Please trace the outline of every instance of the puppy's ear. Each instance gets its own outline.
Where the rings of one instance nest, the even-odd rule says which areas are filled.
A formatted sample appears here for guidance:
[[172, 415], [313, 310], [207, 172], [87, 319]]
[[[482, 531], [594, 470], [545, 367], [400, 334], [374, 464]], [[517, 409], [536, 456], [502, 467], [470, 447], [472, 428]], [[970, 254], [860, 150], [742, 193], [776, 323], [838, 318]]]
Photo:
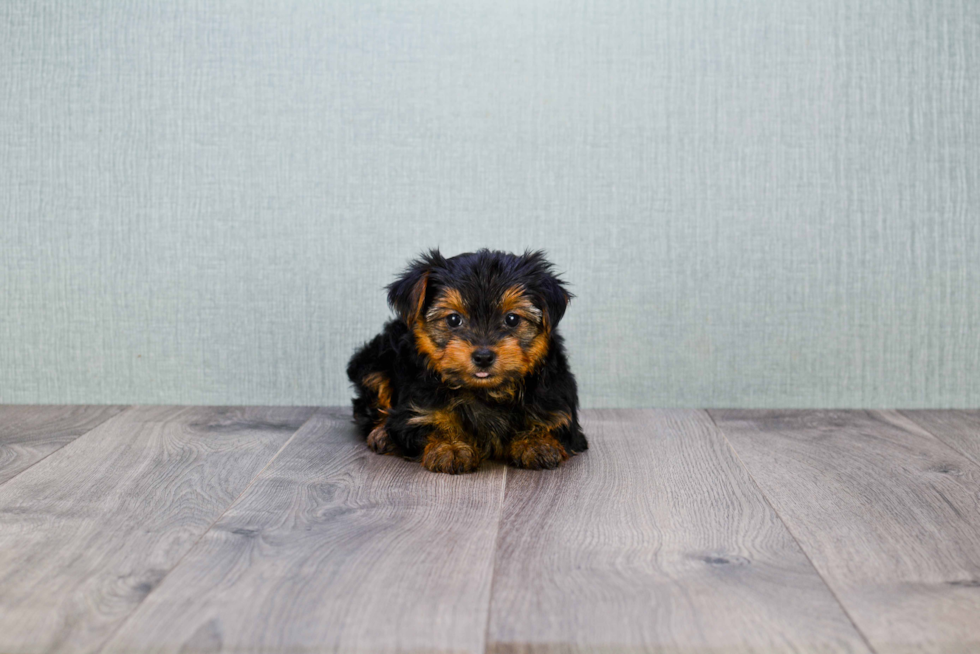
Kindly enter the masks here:
[[550, 328], [554, 328], [560, 322], [571, 299], [575, 297], [572, 293], [568, 291], [563, 280], [553, 273], [553, 264], [547, 261], [545, 251], [538, 250], [533, 252], [527, 250], [522, 258], [528, 266], [536, 288], [547, 314], [547, 323]]
[[430, 285], [430, 278], [434, 268], [445, 263], [444, 259], [437, 249], [433, 249], [411, 262], [407, 268], [397, 280], [386, 286], [388, 293], [387, 299], [390, 306], [410, 327], [417, 321], [422, 312]]
[[542, 282], [542, 294], [547, 308], [548, 320], [550, 327], [554, 328], [562, 318], [564, 314], [568, 304], [573, 296], [565, 287], [562, 281], [555, 277], [550, 276]]

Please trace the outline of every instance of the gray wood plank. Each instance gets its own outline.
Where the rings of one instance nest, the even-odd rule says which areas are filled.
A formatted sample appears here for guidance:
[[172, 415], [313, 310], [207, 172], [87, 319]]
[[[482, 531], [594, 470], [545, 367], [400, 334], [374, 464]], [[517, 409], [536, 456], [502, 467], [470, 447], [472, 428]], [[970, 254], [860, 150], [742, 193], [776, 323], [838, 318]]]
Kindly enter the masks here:
[[590, 450], [553, 472], [510, 471], [499, 538], [489, 627], [490, 651], [499, 652], [792, 652], [868, 652], [867, 646], [802, 551], [755, 486], [705, 412], [680, 410], [592, 410], [582, 412], [583, 427], [590, 438]]
[[0, 652], [87, 652], [96, 651], [234, 500], [314, 410], [303, 408], [217, 408], [135, 407], [108, 420], [0, 487]]
[[121, 406], [45, 405], [0, 405], [0, 485], [29, 467], [120, 412], [125, 408]]
[[479, 652], [483, 650], [495, 542], [506, 468], [486, 464], [474, 475], [454, 476], [430, 473], [416, 463], [373, 454], [355, 434], [349, 408], [321, 410], [146, 601], [105, 648], [105, 652], [225, 651], [230, 652], [428, 651]]
[[897, 412], [829, 411], [714, 411], [710, 412], [768, 498], [858, 626], [880, 654], [892, 652], [980, 652], [980, 468]]
[[980, 466], [980, 411], [950, 410], [916, 410], [914, 411], [901, 411], [901, 413], [924, 428], [945, 443]]

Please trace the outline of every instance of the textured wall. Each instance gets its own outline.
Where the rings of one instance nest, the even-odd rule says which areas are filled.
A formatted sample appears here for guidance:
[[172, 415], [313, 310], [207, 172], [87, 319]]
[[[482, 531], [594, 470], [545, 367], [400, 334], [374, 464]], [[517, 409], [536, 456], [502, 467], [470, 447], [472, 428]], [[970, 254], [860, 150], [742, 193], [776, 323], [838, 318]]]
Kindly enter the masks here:
[[240, 2], [55, 2], [0, 3], [0, 402], [83, 402], [328, 404], [348, 402], [345, 359], [388, 315], [381, 288], [422, 247], [439, 244], [447, 255], [479, 247], [546, 247], [578, 295], [563, 323], [585, 406], [978, 406], [980, 397], [980, 3], [971, 0], [666, 0], [623, 3], [607, 0]]

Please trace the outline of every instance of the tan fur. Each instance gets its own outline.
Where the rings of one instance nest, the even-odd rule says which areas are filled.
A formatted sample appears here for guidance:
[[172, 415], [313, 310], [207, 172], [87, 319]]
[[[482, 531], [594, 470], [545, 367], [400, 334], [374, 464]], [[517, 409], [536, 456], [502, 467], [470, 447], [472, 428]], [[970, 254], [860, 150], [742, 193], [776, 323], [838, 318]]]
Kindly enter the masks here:
[[423, 451], [422, 460], [422, 465], [430, 471], [454, 474], [473, 472], [479, 467], [480, 457], [475, 448], [468, 444], [459, 442], [447, 442], [435, 440], [430, 440]]
[[[458, 313], [466, 320], [468, 316], [467, 306], [458, 290], [450, 288], [442, 292], [424, 318], [413, 325], [417, 349], [426, 356], [428, 367], [439, 374], [447, 384], [452, 376], [464, 379], [467, 386], [486, 389], [492, 398], [499, 400], [513, 400], [519, 396], [521, 386], [513, 381], [514, 377], [524, 377], [532, 373], [544, 359], [548, 351], [548, 336], [546, 316], [528, 299], [522, 286], [514, 286], [504, 291], [498, 306], [499, 314], [516, 313], [524, 318], [513, 335], [504, 337], [490, 348], [498, 357], [493, 369], [496, 374], [495, 378], [484, 382], [472, 376], [476, 369], [472, 362], [472, 355], [477, 346], [455, 337], [443, 321], [449, 314]], [[522, 347], [522, 341], [531, 343], [526, 350]]]
[[426, 364], [428, 368], [436, 372], [441, 372], [439, 366], [442, 355], [442, 352], [433, 340], [429, 332], [429, 323], [425, 322], [420, 322], [415, 324], [413, 331], [415, 338], [417, 350], [421, 353], [426, 355]]
[[465, 318], [469, 317], [466, 305], [459, 291], [455, 289], [450, 288], [444, 290], [434, 302], [433, 305], [427, 313], [426, 318], [429, 322], [437, 320], [453, 313], [458, 313]]
[[378, 454], [386, 454], [393, 453], [393, 449], [385, 425], [385, 421], [382, 421], [371, 431], [367, 438], [367, 444], [369, 448]]
[[571, 415], [565, 412], [555, 412], [542, 416], [530, 416], [524, 431], [516, 435], [509, 445], [507, 454], [513, 463], [519, 467], [533, 469], [550, 469], [569, 459], [570, 455], [554, 436], [554, 430], [571, 425]]
[[414, 324], [421, 318], [421, 311], [424, 303], [425, 293], [428, 283], [429, 272], [425, 272], [414, 286], [410, 294], [410, 311], [403, 317], [409, 326]]
[[542, 313], [525, 294], [525, 289], [521, 286], [514, 286], [505, 290], [499, 303], [499, 310], [501, 314], [513, 312], [526, 318], [533, 322], [539, 322], [542, 317]]
[[568, 460], [569, 456], [564, 447], [548, 432], [536, 432], [517, 438], [510, 443], [508, 450], [508, 456], [516, 466], [531, 469], [550, 469], [556, 467], [561, 463]]
[[527, 356], [529, 361], [528, 368], [528, 373], [534, 370], [538, 365], [544, 361], [548, 351], [548, 333], [544, 332], [534, 337], [527, 351]]
[[424, 409], [413, 407], [414, 416], [408, 419], [408, 425], [426, 425], [431, 426], [442, 435], [442, 440], [464, 440], [466, 436], [462, 424], [452, 406], [444, 408], [434, 409]]
[[465, 431], [458, 415], [452, 407], [428, 410], [416, 408], [414, 410], [417, 414], [408, 420], [408, 424], [433, 426], [422, 456], [422, 465], [431, 471], [454, 473], [471, 472], [478, 467], [482, 458], [479, 451], [472, 443], [472, 439]]
[[362, 381], [366, 387], [375, 393], [377, 399], [373, 403], [378, 411], [383, 414], [387, 414], [391, 407], [391, 388], [389, 379], [384, 373], [378, 372], [374, 372], [364, 376]]
[[571, 415], [566, 412], [560, 411], [549, 413], [544, 416], [535, 416], [528, 419], [528, 431], [553, 431], [571, 425]]

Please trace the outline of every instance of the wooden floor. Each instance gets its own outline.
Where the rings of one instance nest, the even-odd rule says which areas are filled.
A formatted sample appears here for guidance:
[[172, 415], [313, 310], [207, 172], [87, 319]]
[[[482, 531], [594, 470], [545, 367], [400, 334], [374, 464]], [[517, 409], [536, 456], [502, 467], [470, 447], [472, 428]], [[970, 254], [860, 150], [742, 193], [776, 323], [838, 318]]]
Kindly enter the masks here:
[[584, 652], [712, 654], [735, 652], [980, 652], [980, 412], [594, 410], [582, 412], [592, 449], [555, 471], [533, 473], [488, 463], [476, 474], [456, 477], [429, 473], [413, 462], [372, 454], [356, 436], [348, 408], [93, 407], [0, 406], [0, 654], [55, 652], [291, 652]]

